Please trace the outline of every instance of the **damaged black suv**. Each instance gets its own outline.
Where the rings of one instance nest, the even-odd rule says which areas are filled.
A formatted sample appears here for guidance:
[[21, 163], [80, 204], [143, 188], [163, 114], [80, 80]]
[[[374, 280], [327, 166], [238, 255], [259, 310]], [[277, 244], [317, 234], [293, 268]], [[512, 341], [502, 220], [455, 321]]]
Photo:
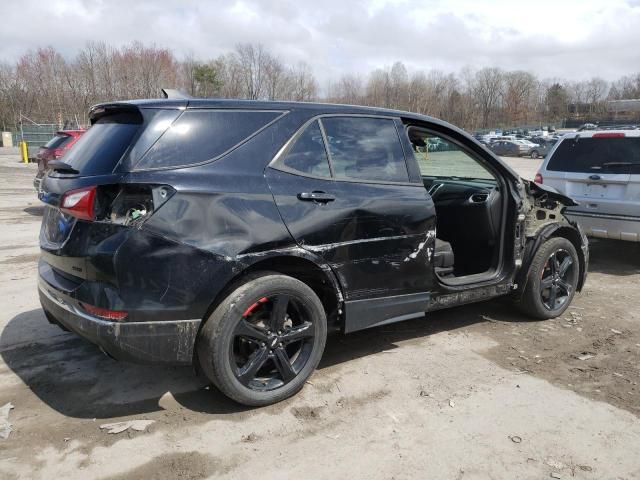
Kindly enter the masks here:
[[434, 310], [509, 295], [528, 316], [542, 319], [560, 316], [584, 284], [588, 261], [587, 239], [562, 211], [575, 202], [555, 191], [522, 179], [468, 134], [442, 121], [412, 113], [354, 106], [250, 101], [169, 98], [104, 104], [91, 108], [91, 128], [63, 158], [51, 162], [39, 196], [46, 205], [40, 236], [39, 295], [48, 320], [89, 339], [114, 358], [138, 362], [197, 366], [224, 394], [245, 405], [264, 405], [279, 401], [298, 392], [319, 363], [329, 331], [350, 332], [425, 315]]

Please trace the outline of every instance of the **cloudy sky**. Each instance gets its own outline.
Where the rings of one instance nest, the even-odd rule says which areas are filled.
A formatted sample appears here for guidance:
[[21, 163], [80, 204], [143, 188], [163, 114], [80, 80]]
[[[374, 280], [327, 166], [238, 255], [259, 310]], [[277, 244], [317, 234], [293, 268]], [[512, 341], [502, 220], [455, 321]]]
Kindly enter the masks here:
[[411, 70], [432, 68], [455, 72], [467, 65], [472, 67], [497, 66], [506, 69], [525, 69], [547, 78], [585, 79], [596, 75], [608, 79], [640, 71], [640, 0], [537, 0], [533, 1], [503, 0], [263, 0], [170, 1], [160, 0], [11, 0], [3, 3], [0, 21], [0, 61], [13, 61], [30, 48], [51, 45], [66, 55], [72, 55], [89, 40], [103, 40], [118, 46], [136, 40], [172, 49], [179, 56], [188, 52], [205, 59], [227, 52], [238, 42], [258, 42], [287, 62], [308, 61], [321, 82], [344, 73], [362, 73], [401, 60]]

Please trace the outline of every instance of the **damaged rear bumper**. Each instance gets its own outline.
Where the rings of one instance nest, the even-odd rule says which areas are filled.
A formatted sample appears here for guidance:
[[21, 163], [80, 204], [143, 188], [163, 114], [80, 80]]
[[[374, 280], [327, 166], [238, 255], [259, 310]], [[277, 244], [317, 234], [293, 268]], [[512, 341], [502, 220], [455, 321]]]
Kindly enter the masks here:
[[191, 365], [193, 360], [194, 345], [201, 320], [150, 321], [140, 322], [117, 322], [109, 321], [92, 316], [80, 309], [75, 300], [56, 289], [40, 278], [39, 283], [39, 296], [43, 309], [60, 324], [69, 330], [97, 345], [104, 351], [115, 359], [137, 363], [176, 365]]

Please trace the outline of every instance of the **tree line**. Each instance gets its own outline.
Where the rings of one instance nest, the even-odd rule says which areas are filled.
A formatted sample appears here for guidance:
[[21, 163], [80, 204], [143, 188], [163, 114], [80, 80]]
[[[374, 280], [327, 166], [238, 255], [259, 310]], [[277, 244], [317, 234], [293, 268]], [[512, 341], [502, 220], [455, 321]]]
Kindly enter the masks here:
[[531, 72], [490, 67], [478, 69], [465, 68], [456, 73], [434, 70], [409, 72], [403, 63], [397, 62], [390, 67], [376, 69], [365, 75], [346, 74], [330, 81], [321, 89], [310, 65], [304, 62], [293, 65], [287, 64], [259, 44], [241, 44], [226, 54], [204, 61], [189, 55], [179, 58], [170, 50], [137, 42], [118, 48], [102, 42], [90, 42], [70, 59], [50, 46], [25, 53], [14, 63], [0, 62], [0, 128], [12, 130], [18, 122], [61, 123], [86, 125], [88, 107], [99, 102], [136, 98], [158, 98], [162, 87], [178, 88], [193, 96], [274, 100], [321, 101], [366, 105], [413, 111], [441, 118], [469, 130], [507, 126], [546, 124], [558, 123], [570, 116], [596, 117], [606, 112], [608, 100], [640, 98], [640, 72], [609, 82], [597, 77], [580, 81], [558, 79], [541, 79]]

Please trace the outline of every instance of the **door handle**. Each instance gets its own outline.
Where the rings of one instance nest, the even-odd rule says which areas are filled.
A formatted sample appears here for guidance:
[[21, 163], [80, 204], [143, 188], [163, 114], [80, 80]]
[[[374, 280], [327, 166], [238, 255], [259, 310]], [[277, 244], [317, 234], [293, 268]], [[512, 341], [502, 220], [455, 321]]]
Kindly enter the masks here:
[[596, 174], [592, 175], [590, 175], [589, 178], [591, 180], [601, 180], [601, 176]]
[[312, 201], [322, 203], [327, 203], [335, 200], [335, 196], [321, 191], [314, 191], [312, 192], [306, 192], [298, 193], [297, 198], [303, 201]]

